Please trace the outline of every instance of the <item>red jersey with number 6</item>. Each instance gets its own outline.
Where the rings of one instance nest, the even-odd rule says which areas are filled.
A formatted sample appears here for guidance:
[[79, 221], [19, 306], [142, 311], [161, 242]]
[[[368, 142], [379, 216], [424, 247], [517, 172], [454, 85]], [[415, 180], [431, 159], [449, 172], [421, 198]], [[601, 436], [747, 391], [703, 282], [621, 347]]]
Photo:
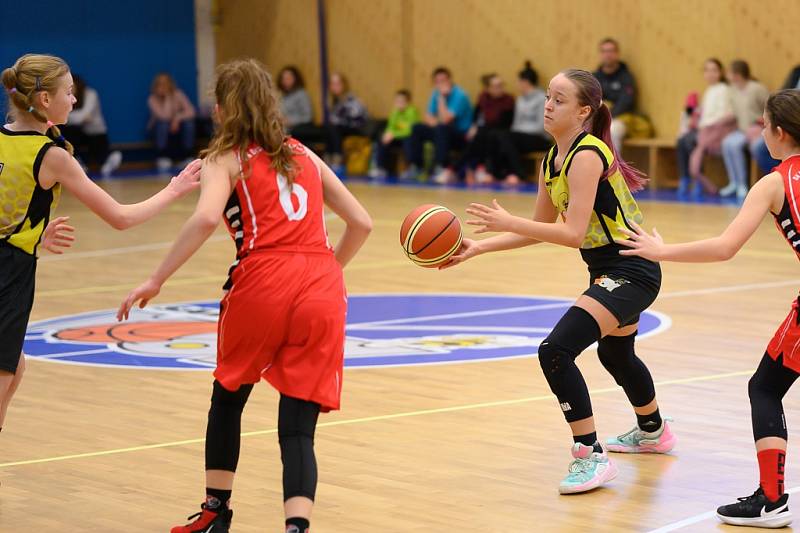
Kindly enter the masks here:
[[299, 252], [331, 249], [325, 224], [322, 181], [319, 169], [309, 155], [306, 146], [291, 138], [289, 143], [295, 154], [294, 160], [298, 168], [291, 187], [286, 178], [273, 169], [271, 159], [261, 146], [253, 145], [247, 151], [250, 168], [249, 177], [239, 180], [226, 205], [224, 215], [229, 232], [236, 244], [236, 259], [229, 272], [229, 281], [224, 288], [230, 289], [230, 275], [244, 257], [254, 251], [294, 249]]
[[320, 170], [304, 146], [295, 140], [289, 140], [298, 167], [292, 185], [272, 167], [269, 155], [261, 147], [251, 146], [248, 151], [249, 175], [238, 181], [225, 209], [226, 223], [237, 247], [237, 259], [230, 271], [225, 294], [220, 304], [217, 365], [213, 376], [228, 390], [235, 391], [242, 385], [265, 379], [284, 395], [317, 403], [323, 412], [338, 409], [340, 404], [345, 337], [346, 295], [341, 268], [329, 244], [324, 219], [322, 178]]

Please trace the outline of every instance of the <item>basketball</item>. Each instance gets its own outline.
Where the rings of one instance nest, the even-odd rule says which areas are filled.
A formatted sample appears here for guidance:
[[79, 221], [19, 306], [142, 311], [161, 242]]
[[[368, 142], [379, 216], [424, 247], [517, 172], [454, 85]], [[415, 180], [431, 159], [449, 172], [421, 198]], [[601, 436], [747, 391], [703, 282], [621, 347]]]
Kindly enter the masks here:
[[400, 242], [407, 257], [417, 265], [427, 268], [435, 268], [445, 262], [460, 248], [462, 240], [461, 224], [457, 216], [450, 210], [442, 206], [434, 204], [425, 204], [413, 209], [405, 218], [400, 229]]

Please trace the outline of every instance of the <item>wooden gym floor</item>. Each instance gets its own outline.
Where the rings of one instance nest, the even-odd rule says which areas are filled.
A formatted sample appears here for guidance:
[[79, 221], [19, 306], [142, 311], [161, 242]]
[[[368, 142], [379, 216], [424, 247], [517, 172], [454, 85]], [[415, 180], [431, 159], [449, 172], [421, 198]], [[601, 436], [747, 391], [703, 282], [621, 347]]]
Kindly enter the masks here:
[[[706, 265], [665, 264], [662, 293], [652, 309], [671, 318], [671, 327], [638, 343], [638, 351], [653, 373], [663, 414], [673, 417], [679, 446], [667, 456], [615, 456], [621, 474], [606, 488], [582, 496], [560, 497], [556, 489], [569, 461], [570, 436], [535, 359], [531, 357], [459, 364], [347, 369], [342, 412], [322, 416], [316, 438], [320, 478], [312, 531], [334, 533], [366, 529], [386, 533], [544, 531], [725, 531], [710, 511], [754, 491], [758, 482], [750, 427], [747, 380], [798, 290], [798, 263], [768, 220], [752, 242], [730, 263]], [[0, 532], [19, 533], [55, 531], [164, 532], [197, 510], [203, 496], [203, 438], [211, 384], [209, 372], [125, 369], [61, 364], [29, 359], [27, 373], [0, 435]], [[574, 298], [583, 290], [588, 277], [576, 251], [548, 245], [481, 257], [448, 272], [422, 270], [405, 259], [398, 244], [398, 225], [407, 211], [424, 201], [445, 204], [461, 215], [470, 200], [489, 202], [494, 195], [513, 213], [530, 214], [533, 195], [354, 184], [351, 188], [373, 214], [376, 228], [365, 248], [346, 271], [349, 293], [483, 293]], [[194, 205], [193, 197], [182, 201], [153, 221], [125, 233], [109, 229], [67, 193], [57, 213], [70, 215], [77, 230], [78, 244], [64, 256], [41, 258], [33, 321], [113, 307], [152, 270]], [[244, 414], [242, 454], [234, 494], [234, 532], [282, 531], [280, 460], [275, 431], [277, 394], [264, 382], [254, 392]], [[155, 304], [217, 299], [234, 248], [222, 230], [166, 285]], [[735, 207], [642, 202], [647, 227], [657, 226], [669, 242], [717, 234], [736, 213]], [[589, 349], [578, 361], [591, 389], [599, 433], [605, 437], [628, 430], [636, 420], [626, 400]], [[108, 182], [107, 189], [122, 201], [135, 202], [164, 184], [153, 179]], [[800, 488], [800, 455], [791, 446], [787, 466], [787, 488]], [[791, 435], [800, 429], [797, 395], [791, 392], [784, 403]], [[341, 221], [330, 219], [328, 228], [334, 240], [342, 230]]]

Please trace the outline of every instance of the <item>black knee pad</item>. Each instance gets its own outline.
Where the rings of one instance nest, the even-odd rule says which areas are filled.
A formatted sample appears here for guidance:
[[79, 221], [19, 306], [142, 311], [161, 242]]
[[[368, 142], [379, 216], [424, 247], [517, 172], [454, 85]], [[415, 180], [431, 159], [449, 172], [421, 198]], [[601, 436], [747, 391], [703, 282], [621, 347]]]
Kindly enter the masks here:
[[562, 410], [568, 422], [589, 418], [592, 414], [587, 387], [579, 370], [575, 364], [575, 360], [579, 354], [599, 338], [600, 332], [597, 322], [587, 311], [577, 307], [571, 307], [559, 321], [550, 334], [539, 346], [538, 355], [541, 368], [553, 394], [557, 397]]
[[614, 379], [616, 383], [622, 387], [632, 405], [636, 407], [644, 406], [652, 402], [655, 397], [655, 390], [651, 374], [644, 363], [636, 356], [634, 348], [636, 333], [625, 336], [607, 336], [598, 341], [598, 354], [600, 362]]
[[799, 375], [796, 372], [783, 366], [782, 355], [775, 361], [768, 354], [764, 354], [758, 368], [747, 384], [751, 407], [751, 417], [754, 437], [756, 441], [762, 438], [773, 437], [787, 439], [788, 435], [785, 420], [782, 399]]
[[314, 435], [320, 408], [319, 404], [281, 395], [279, 406], [278, 432], [283, 468], [283, 479], [284, 501], [294, 497], [305, 497], [314, 500], [317, 482], [317, 467], [314, 449]]
[[223, 470], [235, 472], [238, 462], [240, 447], [241, 419], [242, 413], [253, 387], [252, 384], [243, 385], [236, 391], [228, 391], [215, 379], [213, 386], [212, 398], [208, 416], [208, 423], [206, 435], [206, 445], [205, 456], [206, 470]]

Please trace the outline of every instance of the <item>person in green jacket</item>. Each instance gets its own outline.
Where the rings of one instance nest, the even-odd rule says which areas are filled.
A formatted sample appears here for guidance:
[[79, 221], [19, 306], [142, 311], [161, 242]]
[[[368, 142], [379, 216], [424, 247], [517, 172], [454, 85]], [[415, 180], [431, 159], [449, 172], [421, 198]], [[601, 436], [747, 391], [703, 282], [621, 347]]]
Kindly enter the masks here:
[[386, 129], [376, 143], [375, 154], [375, 167], [369, 171], [372, 178], [386, 178], [390, 152], [392, 147], [402, 147], [404, 142], [410, 137], [413, 126], [420, 121], [418, 111], [411, 101], [411, 93], [405, 89], [400, 89], [395, 95], [393, 112], [389, 116]]

